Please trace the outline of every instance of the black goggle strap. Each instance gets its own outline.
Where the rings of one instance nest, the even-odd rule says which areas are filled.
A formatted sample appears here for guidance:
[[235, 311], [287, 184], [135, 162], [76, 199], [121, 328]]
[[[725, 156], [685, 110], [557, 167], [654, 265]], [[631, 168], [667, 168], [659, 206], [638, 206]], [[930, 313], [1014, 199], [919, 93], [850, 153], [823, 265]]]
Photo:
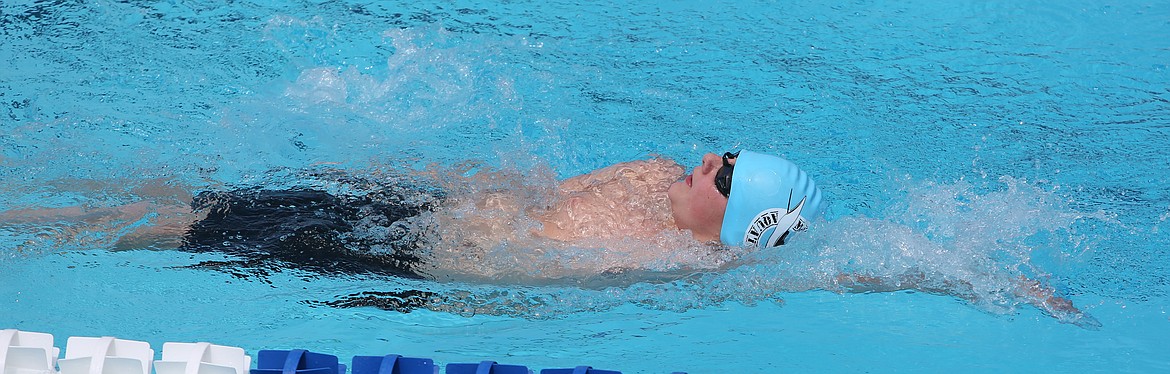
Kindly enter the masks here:
[[717, 173], [715, 183], [716, 181], [716, 186], [720, 193], [726, 197], [729, 197], [731, 188], [731, 179], [734, 167], [729, 161], [730, 159], [734, 159], [738, 157], [739, 152], [731, 153], [733, 152], [725, 152], [722, 157], [723, 165]]

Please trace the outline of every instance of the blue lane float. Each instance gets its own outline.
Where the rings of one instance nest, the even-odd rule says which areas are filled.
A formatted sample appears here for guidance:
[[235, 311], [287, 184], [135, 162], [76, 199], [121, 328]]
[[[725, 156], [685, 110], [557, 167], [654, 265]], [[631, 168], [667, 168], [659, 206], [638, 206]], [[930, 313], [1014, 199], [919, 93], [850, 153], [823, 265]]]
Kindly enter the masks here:
[[556, 369], [545, 369], [541, 370], [540, 374], [622, 374], [618, 371], [595, 369], [589, 366], [578, 366], [574, 368]]
[[291, 350], [260, 350], [257, 355], [257, 369], [252, 369], [250, 374], [346, 374], [346, 366], [340, 363], [336, 356], [311, 352], [301, 349]]
[[392, 354], [384, 356], [354, 356], [352, 362], [352, 374], [434, 374], [438, 372], [438, 367], [434, 364], [432, 359], [404, 357], [399, 355]]
[[479, 363], [454, 363], [446, 365], [446, 374], [530, 374], [531, 372], [527, 367], [519, 365], [511, 365], [499, 364], [493, 361], [482, 361]]

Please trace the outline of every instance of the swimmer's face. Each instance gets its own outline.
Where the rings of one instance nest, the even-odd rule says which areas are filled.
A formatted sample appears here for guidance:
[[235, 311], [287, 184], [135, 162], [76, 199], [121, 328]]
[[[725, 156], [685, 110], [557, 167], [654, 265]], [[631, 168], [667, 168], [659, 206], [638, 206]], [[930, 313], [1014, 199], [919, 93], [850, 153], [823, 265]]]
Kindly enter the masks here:
[[[723, 159], [715, 154], [709, 153], [703, 156], [701, 165], [695, 168], [692, 173], [669, 187], [668, 193], [675, 222], [679, 228], [691, 230], [693, 235], [697, 240], [706, 241], [718, 240], [727, 204], [729, 199], [719, 192], [715, 182], [717, 173], [723, 165]], [[734, 165], [734, 159], [730, 159], [729, 163]]]

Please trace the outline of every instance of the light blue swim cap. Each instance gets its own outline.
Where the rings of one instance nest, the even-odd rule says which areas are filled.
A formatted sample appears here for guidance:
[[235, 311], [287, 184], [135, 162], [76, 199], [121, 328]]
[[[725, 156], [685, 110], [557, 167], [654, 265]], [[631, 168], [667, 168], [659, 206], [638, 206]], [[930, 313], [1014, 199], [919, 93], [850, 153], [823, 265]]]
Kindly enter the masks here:
[[823, 204], [820, 190], [804, 171], [790, 161], [774, 156], [742, 150], [735, 161], [729, 198], [723, 221], [720, 238], [723, 243], [730, 246], [752, 246], [760, 248], [774, 247], [785, 243], [792, 231], [806, 231], [808, 223], [820, 213]]

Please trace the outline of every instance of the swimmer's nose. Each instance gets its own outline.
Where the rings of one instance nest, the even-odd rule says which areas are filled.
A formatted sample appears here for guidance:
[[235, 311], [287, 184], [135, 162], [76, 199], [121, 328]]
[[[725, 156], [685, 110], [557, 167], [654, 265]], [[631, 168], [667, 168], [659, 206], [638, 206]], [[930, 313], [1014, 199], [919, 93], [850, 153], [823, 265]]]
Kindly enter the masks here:
[[722, 158], [714, 153], [707, 153], [702, 157], [702, 161], [701, 170], [703, 174], [707, 174], [712, 173], [718, 170], [722, 165]]

